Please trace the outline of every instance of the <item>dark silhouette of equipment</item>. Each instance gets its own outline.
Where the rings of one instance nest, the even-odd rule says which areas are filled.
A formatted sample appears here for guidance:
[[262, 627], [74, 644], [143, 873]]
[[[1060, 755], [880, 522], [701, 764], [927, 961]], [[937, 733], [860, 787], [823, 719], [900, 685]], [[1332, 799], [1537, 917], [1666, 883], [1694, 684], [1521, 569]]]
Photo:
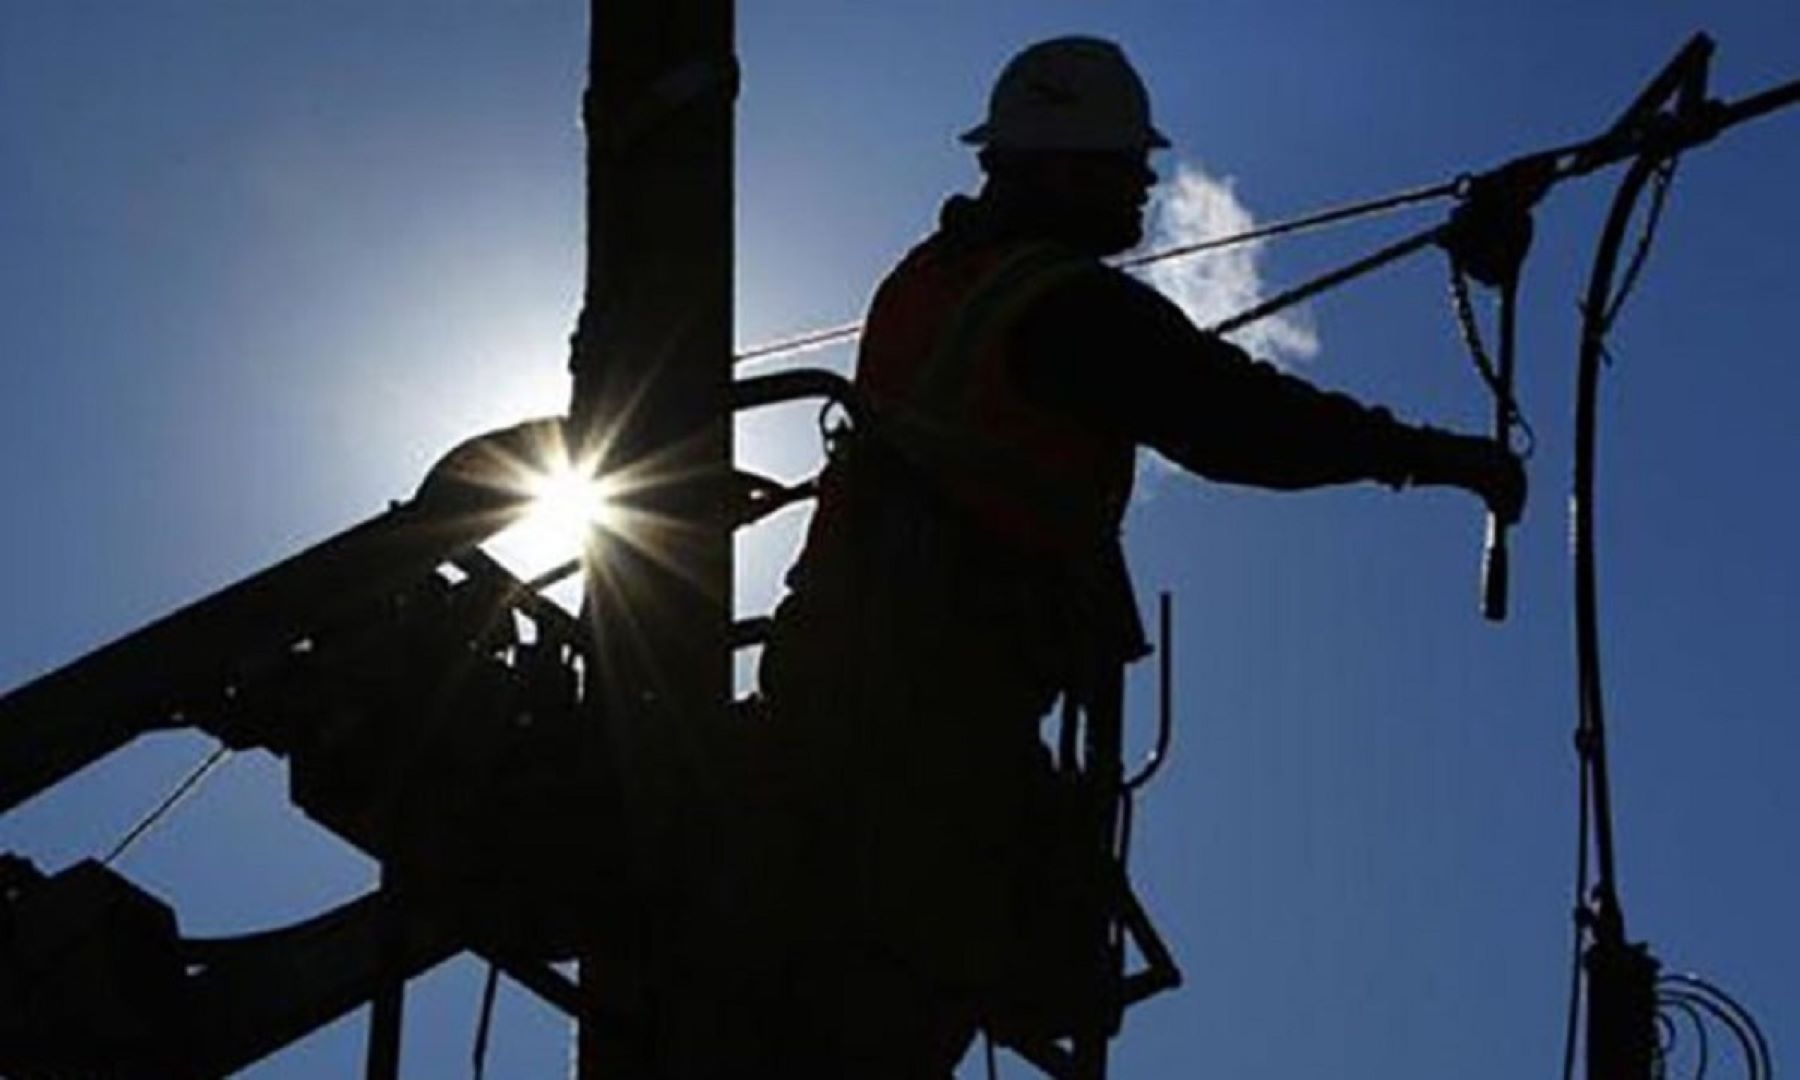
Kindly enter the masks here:
[[[1575, 468], [1572, 508], [1579, 723], [1575, 734], [1582, 770], [1576, 929], [1577, 976], [1585, 969], [1588, 987], [1586, 1074], [1591, 1080], [1637, 1080], [1665, 1074], [1665, 1058], [1673, 1040], [1662, 1038], [1658, 1025], [1672, 1025], [1671, 1013], [1693, 1020], [1702, 1043], [1695, 1075], [1703, 1075], [1706, 1065], [1704, 1007], [1738, 1038], [1747, 1074], [1754, 1080], [1768, 1076], [1769, 1056], [1758, 1026], [1728, 995], [1695, 976], [1659, 977], [1660, 965], [1645, 944], [1628, 941], [1615, 859], [1600, 660], [1594, 504], [1599, 375], [1606, 356], [1606, 337], [1643, 265], [1677, 156], [1734, 124], [1800, 100], [1799, 82], [1726, 106], [1706, 97], [1713, 41], [1696, 34], [1643, 91], [1602, 139], [1632, 148], [1628, 167], [1615, 194], [1598, 244], [1583, 302], [1577, 386]], [[1620, 278], [1619, 257], [1640, 196], [1653, 183], [1655, 193], [1639, 244]], [[1572, 1073], [1574, 1034], [1571, 1022], [1564, 1074]], [[1590, 845], [1599, 870], [1590, 890], [1587, 878]]]
[[[721, 809], [706, 796], [744, 708], [729, 701], [730, 652], [766, 636], [767, 619], [730, 624], [730, 533], [814, 492], [730, 469], [730, 413], [810, 396], [834, 400], [853, 423], [860, 410], [844, 379], [825, 371], [789, 371], [731, 382], [731, 111], [737, 83], [729, 0], [592, 4], [588, 125], [588, 279], [574, 343], [570, 418], [527, 423], [467, 441], [434, 466], [414, 498], [289, 560], [158, 621], [0, 698], [0, 813], [152, 729], [197, 727], [234, 749], [261, 748], [286, 758], [295, 805], [380, 862], [381, 886], [369, 895], [291, 927], [220, 940], [182, 938], [174, 911], [105, 865], [87, 861], [48, 876], [13, 856], [0, 863], [0, 1070], [22, 1079], [70, 1074], [220, 1076], [257, 1060], [358, 1006], [372, 1004], [367, 1075], [396, 1077], [406, 980], [465, 949], [580, 1020], [579, 1076], [675, 1076], [657, 1031], [680, 1030], [679, 952], [710, 943], [697, 866], [717, 838]], [[660, 478], [621, 495], [625, 511], [657, 524], [654, 553], [613, 542], [587, 552], [588, 600], [577, 618], [539, 593], [575, 566], [522, 582], [478, 546], [526, 511], [526, 497], [499, 468], [556, 439], [602, 472], [643, 468]], [[1118, 913], [1092, 929], [1118, 979], [1104, 1013], [1066, 1045], [1029, 1048], [1055, 1075], [1098, 1075], [1124, 1005], [1176, 981], [1171, 960], [1120, 876]], [[1117, 694], [1089, 706], [1088, 761], [1118, 772]], [[1112, 842], [1118, 802], [1095, 785], [1095, 843]], [[1124, 944], [1129, 938], [1151, 966], [1125, 979]], [[573, 957], [582, 963], [578, 981], [551, 965]]]
[[[814, 492], [730, 468], [730, 414], [797, 398], [825, 397], [854, 420], [860, 408], [844, 379], [824, 371], [789, 371], [731, 382], [731, 110], [737, 82], [729, 0], [595, 1], [592, 12], [587, 293], [573, 345], [571, 417], [527, 423], [472, 440], [444, 457], [411, 500], [0, 697], [0, 813], [152, 730], [185, 726], [287, 759], [294, 804], [382, 865], [379, 889], [294, 926], [225, 939], [183, 938], [173, 910], [105, 865], [89, 860], [47, 875], [19, 857], [0, 854], [0, 1071], [12, 1077], [225, 1075], [370, 1002], [369, 1076], [397, 1076], [405, 981], [466, 949], [581, 1022], [578, 1074], [587, 1079], [678, 1076], [657, 1033], [693, 1030], [680, 996], [684, 951], [714, 945], [701, 865], [723, 833], [713, 780], [751, 708], [728, 700], [730, 652], [766, 636], [767, 620], [730, 621], [730, 533]], [[1495, 437], [1507, 441], [1523, 421], [1513, 397], [1513, 309], [1535, 204], [1560, 180], [1630, 161], [1602, 240], [1584, 313], [1575, 494], [1584, 822], [1577, 937], [1587, 981], [1587, 1075], [1594, 1080], [1649, 1080], [1667, 1057], [1658, 1024], [1689, 1023], [1704, 1050], [1707, 1026], [1720, 1023], [1741, 1041], [1753, 1076], [1767, 1075], [1768, 1050], [1749, 1015], [1715, 986], [1667, 973], [1625, 934], [1612, 850], [1593, 582], [1594, 391], [1606, 334], [1644, 250], [1614, 289], [1618, 250], [1639, 192], [1664, 185], [1674, 156], [1736, 124], [1800, 100], [1800, 82], [1727, 104], [1705, 96], [1710, 41], [1698, 36], [1605, 134], [1441, 186], [1290, 223], [1290, 230], [1449, 194], [1461, 199], [1450, 220], [1226, 321], [1229, 330], [1434, 243], [1450, 252], [1460, 320], [1495, 401]], [[1179, 982], [1179, 972], [1126, 879], [1133, 796], [1166, 756], [1171, 728], [1171, 607], [1161, 606], [1162, 715], [1154, 757], [1131, 776], [1123, 763], [1123, 684], [1116, 671], [1070, 703], [1059, 742], [1062, 766], [1083, 793], [1084, 830], [1113, 879], [1091, 927], [1097, 1007], [1073, 1031], [1011, 1045], [1052, 1077], [1099, 1080], [1126, 1007]], [[584, 616], [572, 616], [478, 547], [524, 511], [525, 498], [485, 465], [552, 435], [601, 456], [599, 469], [650, 467], [665, 480], [625, 495], [626, 510], [652, 522], [673, 563], [620, 543], [590, 549]], [[1500, 291], [1498, 357], [1480, 345], [1465, 278]], [[1485, 610], [1505, 615], [1506, 536], [1490, 527]], [[1590, 897], [1586, 866], [1590, 822], [1600, 869]], [[840, 328], [799, 339], [803, 345], [855, 332]], [[579, 981], [552, 963], [579, 958]]]

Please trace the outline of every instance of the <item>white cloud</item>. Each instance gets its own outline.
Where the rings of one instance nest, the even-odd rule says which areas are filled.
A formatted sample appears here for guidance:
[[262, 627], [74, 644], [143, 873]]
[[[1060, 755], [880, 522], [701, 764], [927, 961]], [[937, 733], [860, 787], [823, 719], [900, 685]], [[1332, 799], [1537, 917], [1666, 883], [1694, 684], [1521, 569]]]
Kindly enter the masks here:
[[[1144, 279], [1180, 306], [1196, 324], [1207, 327], [1248, 308], [1268, 296], [1259, 266], [1264, 242], [1254, 242], [1153, 264], [1140, 271]], [[1149, 250], [1159, 250], [1240, 233], [1255, 228], [1259, 222], [1237, 196], [1232, 178], [1211, 176], [1201, 165], [1183, 161], [1153, 195], [1146, 232]], [[1227, 336], [1255, 357], [1289, 368], [1316, 355], [1321, 347], [1311, 320], [1302, 306], [1259, 321]], [[1135, 498], [1140, 504], [1154, 500], [1164, 478], [1181, 470], [1152, 451], [1140, 455]]]
[[[1153, 264], [1140, 271], [1146, 280], [1184, 309], [1197, 324], [1206, 327], [1252, 306], [1267, 296], [1259, 267], [1263, 242], [1255, 242]], [[1200, 165], [1183, 161], [1153, 196], [1147, 232], [1151, 251], [1236, 234], [1257, 226], [1255, 218], [1237, 196], [1232, 178], [1209, 175]], [[1291, 309], [1240, 329], [1229, 338], [1255, 356], [1287, 367], [1317, 355], [1321, 344], [1305, 309]]]

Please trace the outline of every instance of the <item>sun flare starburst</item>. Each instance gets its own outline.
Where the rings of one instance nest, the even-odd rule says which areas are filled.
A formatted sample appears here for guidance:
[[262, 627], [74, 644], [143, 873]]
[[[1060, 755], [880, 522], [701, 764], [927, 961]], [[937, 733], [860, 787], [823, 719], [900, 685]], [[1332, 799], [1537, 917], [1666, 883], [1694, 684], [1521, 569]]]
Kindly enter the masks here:
[[551, 452], [541, 461], [522, 463], [517, 486], [529, 500], [520, 519], [487, 541], [491, 551], [518, 574], [528, 577], [579, 558], [600, 532], [617, 530], [620, 515], [615, 503], [617, 484], [608, 477], [596, 475], [591, 463], [570, 461], [566, 453]]

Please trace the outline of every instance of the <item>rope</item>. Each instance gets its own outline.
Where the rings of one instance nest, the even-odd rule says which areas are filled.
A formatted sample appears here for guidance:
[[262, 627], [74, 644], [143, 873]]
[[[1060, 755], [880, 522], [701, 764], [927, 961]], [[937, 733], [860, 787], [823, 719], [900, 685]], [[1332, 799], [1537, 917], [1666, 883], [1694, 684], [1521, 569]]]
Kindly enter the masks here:
[[[1458, 195], [1465, 192], [1470, 181], [1466, 175], [1447, 182], [1410, 189], [1355, 203], [1342, 205], [1229, 235], [1175, 246], [1117, 260], [1112, 264], [1120, 270], [1132, 270], [1205, 252], [1221, 250], [1278, 236], [1306, 231], [1329, 225], [1386, 213], [1431, 200]], [[860, 334], [864, 325], [859, 322], [812, 330], [749, 347], [734, 355], [734, 364], [795, 354], [854, 339]]]
[[154, 828], [219, 765], [229, 757], [231, 752], [227, 746], [219, 745], [203, 759], [153, 808], [124, 834], [101, 859], [102, 865], [111, 866], [129, 850], [133, 845]]
[[1507, 424], [1518, 428], [1525, 442], [1518, 455], [1527, 461], [1532, 455], [1537, 443], [1535, 432], [1525, 417], [1514, 394], [1501, 375], [1483, 340], [1475, 313], [1465, 270], [1453, 257], [1450, 263], [1450, 278], [1453, 307], [1459, 330], [1473, 366], [1505, 415]]

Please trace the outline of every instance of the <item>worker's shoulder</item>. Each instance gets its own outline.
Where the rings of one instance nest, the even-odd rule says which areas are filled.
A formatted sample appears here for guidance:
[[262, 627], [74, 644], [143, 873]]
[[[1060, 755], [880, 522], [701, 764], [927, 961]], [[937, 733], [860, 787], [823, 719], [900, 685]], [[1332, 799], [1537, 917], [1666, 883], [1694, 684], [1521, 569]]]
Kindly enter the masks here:
[[1037, 289], [1032, 309], [1034, 314], [1054, 320], [1066, 318], [1140, 320], [1148, 319], [1158, 321], [1182, 317], [1179, 309], [1166, 297], [1146, 282], [1092, 255], [1068, 249], [1045, 255], [1042, 287]]

